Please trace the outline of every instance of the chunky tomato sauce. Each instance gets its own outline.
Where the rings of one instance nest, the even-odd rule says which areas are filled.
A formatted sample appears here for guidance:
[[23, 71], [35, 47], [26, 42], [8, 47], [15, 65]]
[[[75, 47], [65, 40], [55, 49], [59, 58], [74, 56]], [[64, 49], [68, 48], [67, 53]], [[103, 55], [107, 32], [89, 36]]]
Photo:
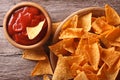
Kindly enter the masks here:
[[46, 20], [45, 16], [44, 15], [41, 11], [34, 7], [26, 6], [28, 7], [23, 7], [17, 10], [12, 14], [8, 23], [8, 32], [12, 39], [18, 43], [24, 45], [31, 45], [36, 43], [42, 39], [45, 35], [47, 30], [47, 25], [48, 27], [47, 21], [45, 21], [44, 25], [41, 31], [37, 37], [31, 40], [29, 39], [26, 31], [26, 27], [33, 27], [39, 24], [40, 21]]

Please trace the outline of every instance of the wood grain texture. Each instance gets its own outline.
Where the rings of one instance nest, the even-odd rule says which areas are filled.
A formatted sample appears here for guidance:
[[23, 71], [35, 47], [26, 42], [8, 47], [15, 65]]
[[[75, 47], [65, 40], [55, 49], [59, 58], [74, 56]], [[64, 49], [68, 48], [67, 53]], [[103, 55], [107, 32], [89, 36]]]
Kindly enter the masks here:
[[[39, 77], [30, 77], [30, 73], [32, 69], [33, 69], [36, 63], [36, 62], [23, 59], [22, 58], [22, 50], [16, 48], [9, 43], [5, 38], [3, 32], [2, 26], [3, 18], [6, 12], [12, 7], [16, 4], [23, 1], [32, 1], [37, 3], [44, 7], [48, 12], [50, 15], [53, 22], [61, 21], [63, 20], [69, 15], [75, 11], [82, 9], [87, 7], [96, 6], [104, 7], [105, 4], [109, 4], [116, 9], [117, 12], [120, 13], [120, 9], [119, 11], [120, 5], [120, 0], [0, 0], [0, 32], [0, 80], [40, 80]], [[119, 80], [119, 78], [117, 79]]]
[[44, 7], [48, 12], [50, 15], [52, 19], [52, 21], [60, 21], [64, 19], [73, 12], [78, 10], [81, 9], [88, 7], [95, 6], [105, 7], [104, 6], [105, 4], [109, 4], [116, 9], [117, 12], [120, 13], [120, 9], [119, 11], [120, 5], [120, 1], [118, 0], [0, 0], [0, 24], [2, 24], [2, 21], [5, 14], [8, 10], [16, 4], [20, 2], [27, 1], [32, 1], [37, 3]]

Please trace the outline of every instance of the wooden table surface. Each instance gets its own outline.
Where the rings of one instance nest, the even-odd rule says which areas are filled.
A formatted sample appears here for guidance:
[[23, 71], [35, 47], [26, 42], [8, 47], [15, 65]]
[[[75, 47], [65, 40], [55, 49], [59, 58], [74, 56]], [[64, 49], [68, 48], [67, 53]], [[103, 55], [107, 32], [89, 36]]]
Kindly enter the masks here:
[[31, 71], [34, 67], [36, 63], [36, 62], [23, 59], [22, 58], [22, 50], [16, 48], [9, 43], [5, 38], [3, 32], [2, 24], [3, 20], [3, 18], [5, 14], [10, 8], [18, 3], [25, 1], [32, 1], [37, 3], [44, 7], [48, 12], [50, 15], [53, 23], [54, 22], [61, 21], [63, 20], [69, 15], [73, 12], [86, 7], [97, 6], [104, 7], [105, 4], [109, 4], [116, 9], [116, 10], [120, 15], [120, 0], [0, 0], [0, 80], [40, 80], [39, 77], [30, 77], [30, 73]]

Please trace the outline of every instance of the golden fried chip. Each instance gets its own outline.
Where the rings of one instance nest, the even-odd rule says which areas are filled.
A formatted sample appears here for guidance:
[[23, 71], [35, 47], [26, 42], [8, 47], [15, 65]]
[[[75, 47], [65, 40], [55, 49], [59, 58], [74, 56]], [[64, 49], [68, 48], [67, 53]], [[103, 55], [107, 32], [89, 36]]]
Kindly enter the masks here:
[[98, 67], [100, 59], [100, 53], [98, 43], [94, 43], [90, 45], [88, 44], [89, 47], [85, 49], [88, 51], [87, 53], [89, 60], [90, 64], [93, 66], [94, 70], [98, 70]]
[[59, 39], [72, 38], [81, 38], [81, 37], [84, 33], [83, 29], [81, 28], [68, 28], [62, 32], [59, 37]]
[[71, 53], [74, 53], [75, 52], [74, 39], [65, 39], [64, 41], [63, 48], [67, 51]]
[[65, 55], [67, 52], [63, 47], [64, 41], [62, 40], [58, 42], [57, 43], [50, 46], [49, 47], [52, 52], [57, 56], [60, 54], [61, 54]]
[[49, 80], [51, 79], [47, 76], [49, 75], [44, 74], [46, 75], [43, 75], [43, 80]]
[[26, 27], [27, 35], [28, 33], [28, 38], [31, 40], [35, 38], [40, 32], [41, 31], [43, 26], [45, 22], [45, 20], [43, 21], [41, 21], [37, 26], [33, 27]]
[[[31, 76], [35, 76], [47, 74], [53, 74], [53, 72], [49, 61], [48, 56], [46, 59], [38, 62], [35, 67], [31, 73]], [[47, 56], [47, 55], [46, 54], [46, 56]]]
[[117, 34], [120, 34], [120, 28], [118, 27], [113, 29], [105, 36], [106, 39], [112, 42], [114, 41], [119, 42], [120, 42], [120, 36]]
[[[76, 50], [75, 53], [77, 55], [85, 56], [87, 60], [88, 60], [95, 70], [99, 69], [98, 68], [98, 66], [100, 58], [100, 53], [97, 41], [99, 40], [94, 40], [94, 37], [90, 38], [89, 37], [83, 36], [80, 41]], [[91, 36], [90, 37], [93, 35], [91, 33]]]
[[92, 13], [88, 13], [88, 14], [81, 16], [78, 18], [78, 28], [83, 28], [84, 31], [90, 31], [91, 27], [92, 19]]
[[46, 58], [46, 54], [42, 47], [41, 48], [32, 50], [24, 50], [22, 58], [23, 57], [24, 59], [35, 60], [45, 60]]
[[[89, 80], [99, 80], [97, 75], [95, 74], [86, 74]], [[101, 79], [103, 80], [105, 78]]]
[[72, 79], [73, 78], [70, 68], [70, 66], [67, 61], [66, 58], [62, 57], [64, 56], [59, 56], [58, 58], [57, 65], [55, 69], [54, 74], [52, 80], [65, 80]]
[[108, 72], [107, 67], [108, 66], [104, 63], [99, 70], [97, 74], [97, 75], [99, 79], [100, 80], [104, 80], [102, 79], [107, 80], [116, 80], [117, 75], [119, 71], [119, 69], [115, 70], [116, 71], [112, 70], [112, 67], [110, 72], [109, 70]]
[[105, 8], [106, 19], [108, 23], [108, 24], [115, 25], [119, 25], [120, 23], [120, 18], [117, 12], [111, 7], [107, 4], [106, 3]]
[[78, 15], [76, 15], [72, 16], [68, 21], [66, 21], [62, 27], [62, 28], [61, 32], [66, 29], [69, 28], [76, 28], [77, 27], [78, 19]]
[[79, 73], [74, 79], [75, 80], [89, 80], [86, 75], [84, 71], [80, 72]]
[[113, 26], [110, 25], [106, 22], [100, 17], [101, 18], [97, 18], [92, 24], [92, 27], [95, 33], [100, 34], [108, 30], [113, 29]]
[[113, 47], [112, 48], [104, 49], [102, 48], [101, 58], [104, 62], [105, 63], [106, 63], [109, 68], [113, 68], [112, 67], [116, 62], [117, 61], [119, 60], [120, 56], [120, 52], [114, 50], [116, 49]]

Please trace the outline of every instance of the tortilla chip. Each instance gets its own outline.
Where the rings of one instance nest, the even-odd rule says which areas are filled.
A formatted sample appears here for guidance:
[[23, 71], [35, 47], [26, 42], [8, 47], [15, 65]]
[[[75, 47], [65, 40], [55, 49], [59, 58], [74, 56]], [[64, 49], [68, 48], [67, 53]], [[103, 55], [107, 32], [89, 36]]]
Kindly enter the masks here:
[[84, 36], [82, 37], [75, 52], [77, 56], [78, 55], [85, 56], [87, 60], [88, 60], [95, 70], [99, 69], [98, 68], [98, 66], [100, 58], [100, 53], [99, 48], [97, 42], [98, 40], [95, 39], [94, 41], [94, 37], [90, 38], [92, 35], [92, 33], [90, 37]]
[[47, 74], [53, 74], [53, 72], [49, 61], [48, 56], [46, 59], [38, 62], [31, 73], [31, 76], [35, 76]]
[[45, 60], [46, 58], [47, 57], [45, 52], [43, 48], [41, 47], [42, 48], [31, 50], [24, 50], [22, 58], [23, 57], [24, 59], [35, 60]]
[[57, 43], [52, 45], [53, 46], [49, 46], [50, 50], [57, 56], [60, 54], [64, 54], [63, 55], [67, 54], [67, 52], [63, 47], [64, 41], [62, 40], [58, 42]]
[[119, 25], [120, 23], [120, 18], [117, 12], [111, 7], [107, 4], [106, 3], [105, 8], [106, 19], [108, 23], [108, 24], [113, 25]]
[[83, 16], [80, 16], [78, 19], [78, 28], [83, 28], [84, 31], [90, 31], [91, 27], [92, 19], [92, 13], [89, 13]]
[[89, 47], [85, 49], [89, 52], [87, 52], [88, 54], [87, 53], [89, 60], [90, 64], [93, 66], [94, 70], [98, 70], [98, 67], [100, 59], [100, 53], [98, 43], [94, 43], [90, 45], [88, 43]]
[[72, 16], [68, 21], [66, 21], [62, 27], [61, 32], [66, 29], [69, 28], [76, 28], [77, 27], [78, 19], [78, 15], [76, 15]]
[[[104, 62], [104, 64], [105, 62], [110, 69], [116, 62], [116, 60], [117, 62], [120, 57], [120, 52], [115, 51], [115, 48], [113, 46], [112, 48], [106, 49], [102, 48], [101, 58]], [[112, 56], [111, 57], [111, 55], [112, 55]]]
[[[96, 74], [86, 74], [89, 80], [99, 80]], [[103, 78], [103, 80], [104, 80], [104, 79]]]
[[43, 74], [43, 80], [50, 80], [49, 76], [45, 74], [44, 76]]
[[67, 62], [66, 58], [62, 57], [64, 56], [59, 56], [58, 59], [56, 68], [54, 72], [54, 74], [52, 80], [66, 80], [74, 78], [73, 77], [71, 72], [70, 71], [70, 66]]
[[79, 74], [73, 79], [76, 80], [89, 80], [86, 75], [85, 72], [81, 71], [83, 72], [79, 72]]
[[104, 80], [102, 79], [107, 80], [116, 80], [117, 75], [119, 71], [119, 69], [115, 70], [116, 71], [112, 70], [112, 69], [111, 67], [111, 71], [107, 71], [107, 65], [104, 63], [99, 70], [97, 74], [97, 75], [99, 79], [100, 80]]
[[37, 26], [33, 27], [26, 27], [27, 35], [28, 33], [28, 38], [31, 40], [35, 38], [35, 36], [36, 38], [39, 33], [40, 33], [45, 22], [45, 20], [43, 21], [41, 21]]
[[92, 27], [95, 33], [100, 34], [108, 30], [113, 29], [113, 26], [110, 25], [106, 22], [100, 17], [101, 18], [97, 18], [92, 24]]
[[81, 28], [68, 28], [62, 32], [59, 37], [59, 39], [72, 38], [81, 38], [81, 37], [84, 33], [83, 29]]
[[118, 27], [113, 29], [105, 36], [106, 39], [112, 42], [114, 41], [119, 42], [120, 42], [120, 36], [117, 34], [120, 34], [120, 28]]
[[75, 48], [76, 48], [74, 44], [74, 39], [64, 39], [64, 41], [63, 48], [67, 51], [71, 53], [74, 53], [75, 52]]

